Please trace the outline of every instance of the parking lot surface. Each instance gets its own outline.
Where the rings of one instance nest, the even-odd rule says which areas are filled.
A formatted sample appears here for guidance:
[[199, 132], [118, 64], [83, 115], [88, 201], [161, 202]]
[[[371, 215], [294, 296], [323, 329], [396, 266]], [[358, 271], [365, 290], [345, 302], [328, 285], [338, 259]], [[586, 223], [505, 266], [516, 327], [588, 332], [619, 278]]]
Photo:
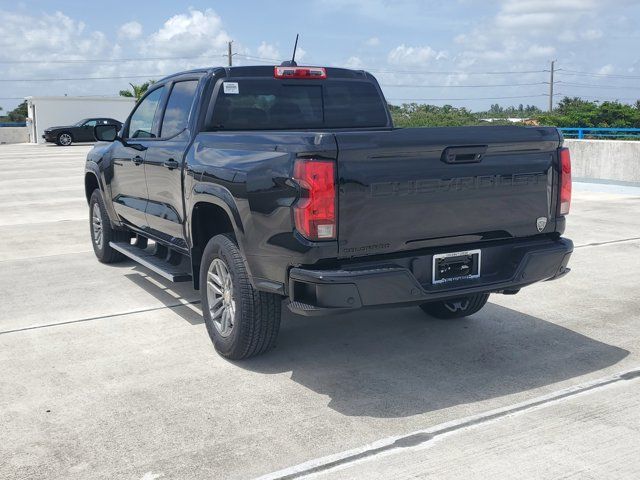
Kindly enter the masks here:
[[514, 296], [493, 295], [486, 309], [463, 321], [440, 321], [427, 317], [417, 308], [373, 310], [338, 316], [305, 319], [285, 312], [278, 347], [266, 355], [238, 363], [225, 361], [214, 352], [200, 317], [198, 293], [187, 284], [171, 284], [131, 262], [106, 266], [95, 260], [89, 237], [88, 212], [83, 188], [84, 158], [89, 146], [0, 145], [0, 403], [0, 479], [194, 479], [289, 478], [310, 473], [318, 478], [636, 478], [640, 477], [640, 284], [640, 189], [576, 184], [566, 235], [576, 242], [569, 275], [557, 281], [537, 284]]

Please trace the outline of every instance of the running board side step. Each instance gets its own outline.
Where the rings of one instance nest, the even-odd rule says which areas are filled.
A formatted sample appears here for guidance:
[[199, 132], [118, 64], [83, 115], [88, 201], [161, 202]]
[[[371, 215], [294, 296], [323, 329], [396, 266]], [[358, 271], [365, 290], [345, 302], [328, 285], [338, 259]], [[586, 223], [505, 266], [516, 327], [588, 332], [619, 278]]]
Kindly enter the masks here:
[[109, 245], [115, 250], [121, 253], [132, 260], [149, 269], [159, 275], [173, 282], [182, 282], [191, 281], [192, 277], [190, 272], [184, 271], [184, 264], [173, 265], [161, 259], [155, 255], [128, 243], [122, 242], [109, 242]]

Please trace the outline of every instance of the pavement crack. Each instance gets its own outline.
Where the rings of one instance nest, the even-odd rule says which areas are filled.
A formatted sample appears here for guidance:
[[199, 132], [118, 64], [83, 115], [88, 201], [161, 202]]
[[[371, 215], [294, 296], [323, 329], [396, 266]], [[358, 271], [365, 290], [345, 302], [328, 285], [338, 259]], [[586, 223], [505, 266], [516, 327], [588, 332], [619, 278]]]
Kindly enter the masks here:
[[600, 242], [596, 242], [575, 246], [574, 245], [574, 249], [597, 246], [627, 242], [640, 240], [640, 237], [633, 237], [629, 238], [609, 241]]
[[166, 309], [171, 309], [191, 305], [197, 305], [201, 303], [198, 299], [197, 301], [183, 302], [159, 307], [155, 307], [124, 312], [99, 316], [54, 323], [41, 325], [32, 326], [9, 330], [0, 331], [0, 335], [22, 332], [53, 327], [61, 326], [86, 322], [130, 315]]
[[396, 450], [419, 447], [434, 440], [438, 437], [457, 432], [506, 417], [533, 410], [542, 406], [621, 382], [628, 381], [640, 378], [640, 369], [634, 369], [575, 386], [564, 389], [504, 408], [489, 411], [479, 415], [456, 420], [427, 429], [410, 433], [404, 436], [382, 439], [365, 446], [326, 457], [313, 460], [259, 477], [255, 480], [288, 480], [305, 477], [374, 457], [381, 453]]

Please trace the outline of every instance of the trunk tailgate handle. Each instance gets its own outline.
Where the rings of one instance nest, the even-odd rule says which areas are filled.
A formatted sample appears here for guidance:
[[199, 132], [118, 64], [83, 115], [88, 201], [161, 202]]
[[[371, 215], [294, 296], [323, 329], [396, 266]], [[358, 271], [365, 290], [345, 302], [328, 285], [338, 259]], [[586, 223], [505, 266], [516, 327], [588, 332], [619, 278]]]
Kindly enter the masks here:
[[455, 146], [447, 147], [442, 151], [441, 161], [451, 164], [472, 163], [476, 163], [481, 161], [488, 148], [488, 145], [476, 145], [474, 146]]

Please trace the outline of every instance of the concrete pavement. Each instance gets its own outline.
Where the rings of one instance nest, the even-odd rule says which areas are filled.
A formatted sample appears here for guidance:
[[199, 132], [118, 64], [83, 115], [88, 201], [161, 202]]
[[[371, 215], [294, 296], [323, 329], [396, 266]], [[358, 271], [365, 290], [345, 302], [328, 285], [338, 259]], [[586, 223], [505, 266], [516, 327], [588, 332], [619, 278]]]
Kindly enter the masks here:
[[[277, 350], [246, 362], [232, 363], [219, 358], [211, 346], [198, 310], [199, 295], [186, 284], [173, 285], [130, 262], [107, 267], [95, 261], [89, 240], [88, 213], [83, 191], [83, 159], [89, 147], [5, 145], [0, 147], [0, 283], [3, 301], [0, 313], [0, 478], [67, 479], [142, 479], [254, 478], [375, 442], [494, 411], [640, 367], [640, 295], [636, 278], [640, 263], [640, 189], [611, 190], [576, 185], [567, 234], [576, 244], [571, 274], [561, 280], [535, 285], [512, 297], [493, 295], [487, 308], [467, 320], [451, 322], [431, 320], [416, 308], [359, 312], [349, 315], [312, 319], [285, 314]], [[320, 478], [448, 478], [475, 471], [475, 478], [514, 477], [516, 464], [525, 477], [637, 477], [640, 470], [640, 436], [638, 432], [639, 380], [631, 380], [552, 403], [540, 409], [478, 425], [420, 449], [370, 459], [339, 471], [318, 471]]]

